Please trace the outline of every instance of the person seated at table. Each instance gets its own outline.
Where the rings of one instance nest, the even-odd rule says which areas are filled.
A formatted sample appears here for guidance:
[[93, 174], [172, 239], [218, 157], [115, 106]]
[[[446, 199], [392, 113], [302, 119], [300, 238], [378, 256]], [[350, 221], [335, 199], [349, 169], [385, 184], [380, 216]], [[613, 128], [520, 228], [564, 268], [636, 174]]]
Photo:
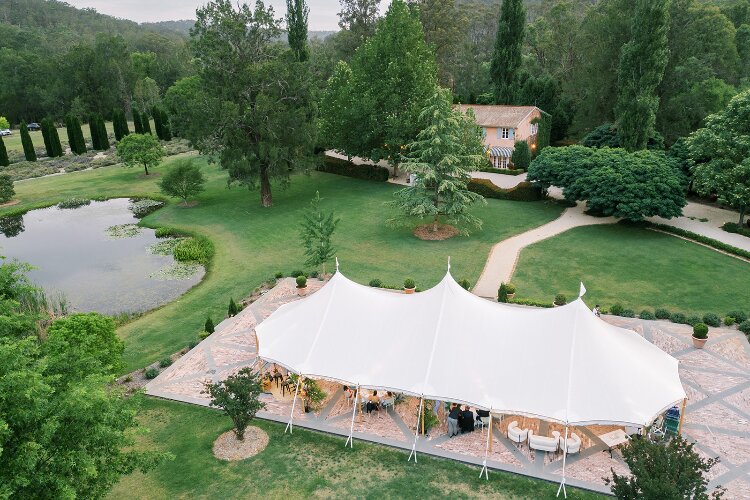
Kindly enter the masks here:
[[368, 398], [366, 406], [366, 411], [369, 415], [373, 411], [379, 411], [380, 399], [377, 394], [377, 390], [374, 390]]
[[277, 387], [278, 387], [283, 378], [276, 364], [274, 362], [273, 368], [272, 377], [275, 382]]
[[448, 433], [449, 437], [453, 437], [459, 433], [459, 419], [461, 415], [460, 407], [456, 404], [454, 402], [451, 406], [448, 416]]
[[487, 410], [483, 410], [477, 409], [476, 412], [476, 421], [475, 425], [480, 425], [481, 419], [483, 418], [487, 418], [490, 416], [490, 412]]
[[348, 386], [343, 386], [343, 391], [345, 400], [348, 402], [352, 401], [355, 396], [355, 391], [351, 388]]
[[474, 429], [474, 413], [470, 409], [468, 405], [464, 406], [464, 410], [461, 414], [460, 424], [462, 432], [472, 432]]

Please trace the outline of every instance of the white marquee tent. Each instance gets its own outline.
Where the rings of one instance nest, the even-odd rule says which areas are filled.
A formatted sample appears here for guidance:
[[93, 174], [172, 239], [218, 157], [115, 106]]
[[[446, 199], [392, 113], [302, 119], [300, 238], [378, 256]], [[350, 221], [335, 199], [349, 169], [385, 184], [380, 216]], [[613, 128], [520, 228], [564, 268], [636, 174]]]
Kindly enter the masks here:
[[569, 425], [604, 424], [643, 426], [652, 423], [659, 414], [686, 397], [678, 375], [678, 362], [633, 331], [611, 325], [592, 314], [580, 297], [568, 305], [547, 309], [525, 308], [487, 301], [464, 290], [448, 273], [438, 285], [426, 291], [410, 295], [359, 285], [337, 272], [325, 286], [307, 298], [283, 305], [256, 328], [260, 357], [304, 376], [333, 380], [361, 388], [383, 389], [410, 394], [424, 398], [465, 403], [497, 413], [526, 415]]

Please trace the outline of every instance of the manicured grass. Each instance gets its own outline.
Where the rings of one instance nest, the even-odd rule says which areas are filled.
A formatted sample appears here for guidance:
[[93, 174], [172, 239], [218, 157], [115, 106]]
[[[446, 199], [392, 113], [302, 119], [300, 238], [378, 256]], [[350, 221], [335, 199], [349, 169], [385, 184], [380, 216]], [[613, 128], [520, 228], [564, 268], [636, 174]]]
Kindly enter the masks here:
[[[484, 221], [484, 229], [468, 237], [459, 237], [443, 242], [427, 242], [416, 239], [407, 228], [395, 229], [384, 224], [392, 210], [384, 205], [398, 187], [389, 184], [364, 181], [323, 173], [295, 176], [289, 189], [274, 188], [274, 207], [264, 209], [260, 206], [258, 193], [241, 187], [226, 188], [226, 172], [200, 159], [202, 169], [208, 178], [207, 189], [199, 198], [199, 205], [192, 208], [181, 208], [176, 201], [146, 218], [144, 222], [149, 225], [172, 226], [206, 235], [214, 242], [216, 255], [204, 282], [174, 302], [121, 328], [119, 332], [126, 343], [125, 359], [127, 371], [142, 367], [180, 349], [196, 337], [209, 314], [217, 322], [224, 318], [230, 297], [240, 299], [278, 271], [286, 273], [305, 268], [299, 233], [302, 211], [319, 190], [325, 208], [334, 209], [341, 220], [334, 237], [342, 272], [363, 284], [376, 277], [389, 284], [400, 285], [406, 277], [413, 277], [421, 289], [437, 283], [445, 274], [449, 255], [453, 277], [475, 281], [482, 270], [491, 245], [510, 236], [543, 224], [557, 217], [561, 211], [559, 205], [549, 202], [517, 202], [489, 200], [487, 206], [478, 208], [477, 213]], [[105, 167], [100, 169], [23, 182], [16, 185], [17, 197], [23, 201], [13, 209], [53, 202], [72, 197], [158, 195], [155, 176], [144, 178], [141, 170], [122, 167]], [[164, 167], [153, 170], [157, 175]]]
[[[11, 136], [2, 137], [9, 153], [14, 152], [22, 153], [23, 149], [21, 139], [20, 131], [16, 128]], [[41, 131], [30, 131], [30, 136], [35, 148], [44, 148], [44, 143]], [[63, 149], [68, 145], [67, 131], [66, 127], [61, 127], [57, 129]], [[88, 124], [82, 124], [82, 131], [85, 139], [90, 140], [90, 129]], [[114, 132], [112, 122], [106, 122], [105, 125], [108, 133], [113, 134]], [[131, 133], [134, 132], [133, 122], [128, 122], [128, 126]], [[151, 120], [152, 131], [155, 130], [153, 120]]]
[[557, 292], [565, 293], [570, 301], [578, 295], [578, 281], [583, 281], [587, 289], [585, 300], [590, 306], [598, 303], [607, 309], [617, 301], [637, 314], [645, 308], [665, 307], [670, 310], [702, 315], [707, 312], [714, 312], [722, 316], [732, 309], [750, 311], [750, 296], [747, 291], [750, 280], [750, 264], [676, 237], [644, 229], [614, 225], [575, 228], [560, 235], [523, 249], [512, 281], [518, 286], [517, 296], [551, 302]]
[[[175, 459], [146, 474], [136, 473], [123, 479], [109, 496], [114, 499], [148, 498], [153, 499], [192, 498], [306, 498], [313, 496], [340, 498], [435, 498], [447, 496], [497, 498], [554, 498], [558, 485], [511, 474], [491, 471], [488, 480], [479, 479], [479, 469], [456, 462], [419, 455], [419, 463], [407, 462], [407, 452], [356, 441], [353, 449], [344, 448], [344, 439], [296, 428], [293, 435], [284, 434], [284, 425], [257, 420], [253, 423], [269, 434], [270, 440], [266, 449], [256, 456], [244, 461], [231, 463], [214, 459], [211, 449], [213, 441], [223, 432], [232, 428], [229, 419], [217, 411], [200, 407], [151, 399], [146, 399], [140, 420], [152, 431], [139, 439], [139, 447], [171, 452]], [[569, 488], [568, 497], [574, 499], [600, 498], [604, 496]]]

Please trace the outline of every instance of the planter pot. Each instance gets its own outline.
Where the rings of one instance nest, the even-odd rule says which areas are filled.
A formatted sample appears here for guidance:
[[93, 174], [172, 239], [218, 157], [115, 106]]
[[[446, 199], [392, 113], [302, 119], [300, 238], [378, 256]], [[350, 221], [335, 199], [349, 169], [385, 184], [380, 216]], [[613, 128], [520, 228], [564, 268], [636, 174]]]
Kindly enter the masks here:
[[507, 294], [506, 295], [508, 300], [512, 300], [515, 296], [517, 294], [513, 293], [509, 293]]
[[413, 294], [415, 292], [415, 288], [404, 288], [404, 293], [407, 294]]
[[556, 307], [560, 307], [561, 305], [554, 302], [553, 301], [553, 306]]
[[708, 339], [709, 338], [701, 339], [697, 338], [693, 335], [692, 338], [693, 344], [696, 349], [702, 349], [706, 343]]
[[307, 292], [307, 287], [299, 288], [298, 286], [297, 291], [299, 296], [305, 296]]

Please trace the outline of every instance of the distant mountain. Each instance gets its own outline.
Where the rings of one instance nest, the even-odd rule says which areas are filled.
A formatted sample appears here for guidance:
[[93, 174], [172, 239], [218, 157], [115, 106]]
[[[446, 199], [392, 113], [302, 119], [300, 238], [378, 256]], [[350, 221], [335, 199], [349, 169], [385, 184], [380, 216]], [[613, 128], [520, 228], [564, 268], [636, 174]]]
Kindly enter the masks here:
[[144, 28], [160, 32], [173, 32], [185, 35], [189, 35], [189, 30], [194, 26], [195, 20], [184, 19], [186, 20], [163, 21], [157, 22], [146, 22], [139, 24]]

